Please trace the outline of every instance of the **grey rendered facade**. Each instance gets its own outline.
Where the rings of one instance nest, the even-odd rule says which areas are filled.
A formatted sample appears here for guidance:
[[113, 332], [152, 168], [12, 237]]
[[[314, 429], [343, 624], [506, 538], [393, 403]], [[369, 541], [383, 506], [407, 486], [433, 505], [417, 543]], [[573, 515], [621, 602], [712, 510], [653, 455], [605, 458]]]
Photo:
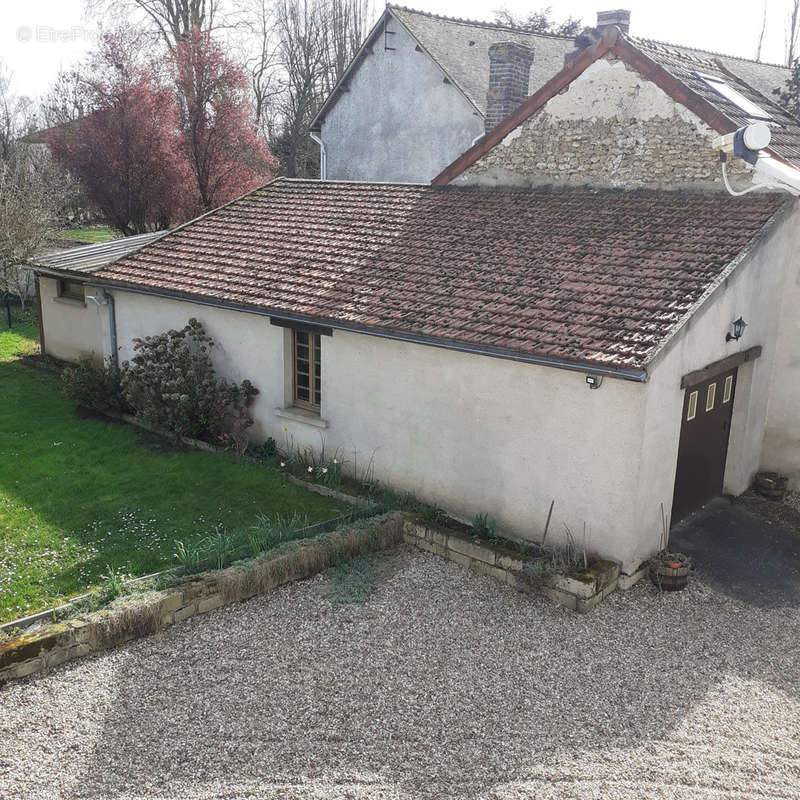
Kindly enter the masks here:
[[[326, 179], [428, 183], [484, 134], [489, 84], [489, 47], [500, 42], [523, 45], [533, 52], [527, 92], [532, 94], [563, 68], [566, 56], [575, 51], [574, 38], [529, 33], [490, 23], [455, 19], [388, 5], [343, 77], [324, 104], [311, 125], [315, 136], [323, 142]], [[755, 89], [772, 98], [772, 90], [784, 84], [790, 71], [783, 67], [671, 45], [681, 55], [701, 61], [712, 59], [720, 68], [731, 71]]]

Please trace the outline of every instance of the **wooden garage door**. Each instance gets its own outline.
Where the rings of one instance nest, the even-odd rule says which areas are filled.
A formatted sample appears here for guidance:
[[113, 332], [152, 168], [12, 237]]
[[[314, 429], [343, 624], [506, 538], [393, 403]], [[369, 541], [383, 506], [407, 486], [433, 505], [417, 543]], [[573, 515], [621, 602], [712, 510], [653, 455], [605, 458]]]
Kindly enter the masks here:
[[701, 506], [710, 499], [722, 493], [736, 382], [737, 368], [685, 389], [685, 395], [671, 520], [673, 524]]

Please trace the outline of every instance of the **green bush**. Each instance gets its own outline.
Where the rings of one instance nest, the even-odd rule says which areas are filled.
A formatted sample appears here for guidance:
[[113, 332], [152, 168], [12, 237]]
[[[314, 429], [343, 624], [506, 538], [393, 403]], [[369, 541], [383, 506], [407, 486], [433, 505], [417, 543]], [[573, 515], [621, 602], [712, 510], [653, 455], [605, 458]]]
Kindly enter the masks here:
[[62, 374], [62, 383], [65, 393], [78, 405], [99, 411], [116, 410], [122, 411], [129, 410], [122, 394], [119, 370], [115, 370], [109, 362], [99, 364], [89, 359], [83, 359], [76, 364], [65, 369]]
[[173, 330], [157, 335], [134, 340], [135, 357], [121, 368], [121, 383], [123, 396], [139, 417], [149, 424], [174, 434], [234, 447], [241, 453], [247, 448], [247, 429], [254, 423], [248, 409], [258, 391], [247, 379], [239, 385], [217, 378], [210, 356], [214, 343], [206, 334], [200, 322], [192, 318], [181, 331]]

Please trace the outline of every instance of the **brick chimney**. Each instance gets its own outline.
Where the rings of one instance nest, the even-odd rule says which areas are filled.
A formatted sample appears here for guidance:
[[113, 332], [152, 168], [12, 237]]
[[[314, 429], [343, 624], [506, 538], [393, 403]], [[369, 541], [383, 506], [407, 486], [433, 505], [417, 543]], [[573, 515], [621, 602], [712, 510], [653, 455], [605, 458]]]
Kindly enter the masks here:
[[631, 12], [630, 10], [618, 9], [619, 10], [601, 11], [597, 12], [597, 30], [602, 34], [604, 28], [615, 25], [625, 34], [629, 33]]
[[511, 42], [500, 42], [489, 45], [489, 54], [490, 65], [489, 74], [489, 88], [487, 94], [487, 107], [485, 121], [485, 132], [489, 132], [504, 118], [518, 107], [528, 97], [530, 69], [534, 56], [532, 49], [524, 45]]

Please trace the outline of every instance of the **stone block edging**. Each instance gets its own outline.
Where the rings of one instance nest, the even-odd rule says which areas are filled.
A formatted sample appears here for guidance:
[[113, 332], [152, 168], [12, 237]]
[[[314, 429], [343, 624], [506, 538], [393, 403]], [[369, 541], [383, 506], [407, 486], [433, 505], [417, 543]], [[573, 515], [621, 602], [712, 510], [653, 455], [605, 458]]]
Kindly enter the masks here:
[[9, 681], [34, 674], [87, 654], [104, 650], [140, 637], [150, 635], [191, 617], [202, 614], [232, 603], [243, 601], [288, 583], [309, 578], [343, 559], [384, 549], [401, 541], [405, 514], [393, 511], [370, 528], [352, 528], [321, 535], [317, 538], [291, 542], [261, 557], [214, 572], [201, 574], [176, 587], [131, 598], [123, 605], [61, 622], [52, 623], [0, 643], [0, 686]]
[[491, 548], [440, 528], [431, 527], [407, 518], [403, 525], [403, 540], [420, 549], [448, 559], [470, 569], [476, 573], [492, 577], [519, 591], [529, 593], [540, 591], [553, 601], [570, 609], [583, 613], [592, 609], [610, 594], [617, 589], [620, 577], [620, 564], [612, 561], [596, 561], [591, 565], [586, 580], [564, 575], [549, 576], [537, 581], [532, 580], [524, 571], [526, 558], [520, 554], [519, 558], [498, 552]]

